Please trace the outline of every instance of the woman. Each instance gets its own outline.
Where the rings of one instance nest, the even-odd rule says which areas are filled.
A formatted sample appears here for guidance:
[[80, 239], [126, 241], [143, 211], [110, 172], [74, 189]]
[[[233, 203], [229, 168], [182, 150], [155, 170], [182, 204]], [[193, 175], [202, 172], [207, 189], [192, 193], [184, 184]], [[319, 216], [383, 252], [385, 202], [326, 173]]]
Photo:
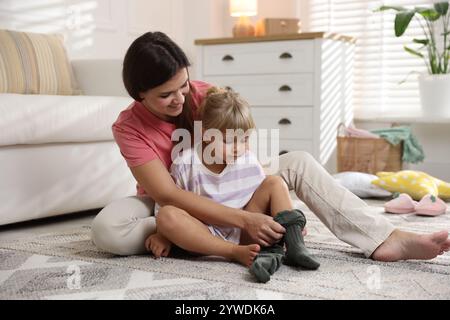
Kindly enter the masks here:
[[[98, 248], [119, 255], [141, 254], [146, 252], [145, 239], [157, 230], [153, 213], [154, 201], [181, 214], [188, 214], [204, 223], [240, 228], [247, 242], [269, 246], [281, 239], [285, 230], [268, 215], [230, 208], [216, 203], [211, 200], [176, 187], [168, 171], [171, 163], [172, 133], [177, 127], [193, 131], [193, 121], [198, 118], [198, 108], [210, 85], [197, 81], [190, 81], [187, 68], [190, 64], [183, 51], [165, 34], [158, 32], [150, 32], [141, 36], [132, 43], [125, 56], [123, 68], [123, 78], [126, 89], [135, 102], [120, 114], [113, 126], [114, 137], [133, 175], [138, 183], [138, 196], [118, 200], [105, 207], [94, 220], [92, 226], [92, 239]], [[298, 151], [285, 154], [279, 157], [278, 174], [297, 195], [339, 239], [362, 250], [366, 256], [376, 260], [393, 261], [408, 259], [431, 259], [449, 250], [450, 244], [447, 230], [427, 235], [421, 235], [398, 230], [382, 216], [373, 216], [366, 213], [368, 207], [366, 203], [338, 184], [312, 156], [305, 152]]]

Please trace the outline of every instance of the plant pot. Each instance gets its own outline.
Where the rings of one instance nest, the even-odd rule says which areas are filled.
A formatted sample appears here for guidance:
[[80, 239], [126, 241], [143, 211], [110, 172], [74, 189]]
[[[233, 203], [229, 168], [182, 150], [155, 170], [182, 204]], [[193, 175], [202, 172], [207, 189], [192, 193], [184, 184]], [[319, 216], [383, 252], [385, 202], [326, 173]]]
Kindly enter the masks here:
[[421, 74], [419, 77], [419, 87], [421, 103], [422, 108], [423, 112], [426, 116], [437, 116], [450, 117], [450, 74], [433, 75], [425, 74]]

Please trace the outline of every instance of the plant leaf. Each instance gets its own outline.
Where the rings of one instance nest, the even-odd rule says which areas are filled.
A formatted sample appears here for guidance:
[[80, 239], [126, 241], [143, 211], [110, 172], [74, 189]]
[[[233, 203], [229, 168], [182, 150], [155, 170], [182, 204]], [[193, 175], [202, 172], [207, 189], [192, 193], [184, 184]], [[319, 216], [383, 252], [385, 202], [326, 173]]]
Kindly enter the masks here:
[[448, 11], [449, 5], [449, 3], [447, 2], [438, 2], [440, 3], [435, 3], [434, 6], [435, 10], [442, 15], [446, 15]]
[[415, 7], [415, 12], [419, 13], [421, 15], [427, 20], [432, 22], [437, 20], [440, 18], [441, 14], [437, 11], [434, 9], [427, 8], [423, 8], [417, 7], [416, 9]]
[[413, 10], [409, 10], [407, 11], [403, 11], [396, 14], [395, 21], [395, 33], [397, 37], [399, 37], [404, 34], [411, 20], [416, 12]]
[[423, 54], [416, 51], [408, 47], [404, 46], [404, 50], [411, 54], [422, 58], [424, 57]]
[[413, 39], [413, 42], [416, 43], [423, 44], [425, 46], [429, 44], [429, 40], [427, 39]]
[[407, 9], [403, 7], [397, 6], [382, 6], [374, 10], [374, 12], [379, 12], [387, 10], [391, 10], [392, 8], [392, 10], [401, 11], [406, 11]]
[[448, 31], [446, 32], [441, 34], [442, 36], [449, 35], [450, 33], [450, 31]]
[[400, 85], [406, 82], [410, 76], [412, 74], [416, 74], [420, 75], [420, 72], [414, 71], [415, 70], [411, 71], [407, 74], [407, 76], [401, 81], [397, 83]]

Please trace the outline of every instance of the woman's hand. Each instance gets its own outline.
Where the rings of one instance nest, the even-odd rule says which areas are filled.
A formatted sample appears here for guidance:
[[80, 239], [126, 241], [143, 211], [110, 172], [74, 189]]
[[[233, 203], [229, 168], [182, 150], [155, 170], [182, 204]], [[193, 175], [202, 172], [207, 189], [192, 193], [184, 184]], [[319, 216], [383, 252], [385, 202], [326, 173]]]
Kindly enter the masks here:
[[245, 224], [244, 228], [253, 242], [259, 244], [263, 246], [270, 246], [278, 242], [283, 236], [286, 230], [278, 223], [274, 221], [272, 217], [264, 214], [260, 213], [251, 212], [247, 211], [244, 216], [245, 216]]
[[172, 243], [160, 234], [156, 233], [151, 235], [147, 238], [145, 242], [145, 246], [147, 250], [152, 252], [156, 259], [162, 257], [160, 256], [167, 257], [170, 251]]

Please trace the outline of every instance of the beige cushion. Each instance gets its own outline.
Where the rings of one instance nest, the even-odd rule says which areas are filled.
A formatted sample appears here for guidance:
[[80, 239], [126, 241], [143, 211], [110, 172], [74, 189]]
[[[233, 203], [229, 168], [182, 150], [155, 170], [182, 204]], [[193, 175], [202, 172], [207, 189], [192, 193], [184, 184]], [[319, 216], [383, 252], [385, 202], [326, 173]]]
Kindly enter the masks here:
[[61, 95], [72, 95], [81, 94], [77, 84], [63, 43], [63, 39], [62, 35], [53, 34], [49, 35], [43, 34], [21, 32], [6, 30], [0, 30], [0, 93], [38, 94]]

